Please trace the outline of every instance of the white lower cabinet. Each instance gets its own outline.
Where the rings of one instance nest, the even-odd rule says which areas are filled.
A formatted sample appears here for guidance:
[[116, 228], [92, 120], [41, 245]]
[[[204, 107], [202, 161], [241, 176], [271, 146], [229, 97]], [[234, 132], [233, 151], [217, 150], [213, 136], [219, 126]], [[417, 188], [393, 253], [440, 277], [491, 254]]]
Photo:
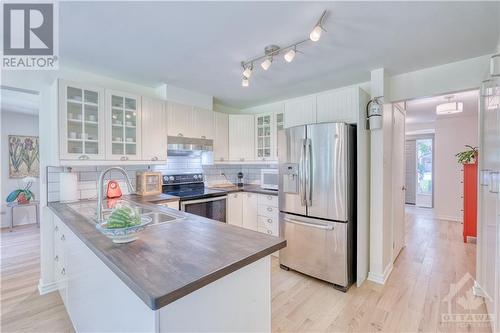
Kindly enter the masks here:
[[228, 195], [227, 219], [227, 223], [232, 225], [243, 226], [243, 217], [242, 219], [243, 213], [243, 198], [242, 193], [238, 192], [236, 193], [232, 193]]
[[258, 227], [257, 218], [258, 194], [245, 192], [247, 193], [241, 193], [242, 199], [242, 227], [252, 230], [257, 231]]
[[236, 225], [248, 229], [275, 236], [279, 236], [279, 220], [278, 197], [273, 195], [268, 195], [245, 192], [237, 192], [228, 195], [228, 224]]
[[54, 276], [62, 301], [67, 305], [67, 246], [66, 244], [68, 235], [68, 230], [66, 226], [61, 222], [59, 218], [54, 217]]

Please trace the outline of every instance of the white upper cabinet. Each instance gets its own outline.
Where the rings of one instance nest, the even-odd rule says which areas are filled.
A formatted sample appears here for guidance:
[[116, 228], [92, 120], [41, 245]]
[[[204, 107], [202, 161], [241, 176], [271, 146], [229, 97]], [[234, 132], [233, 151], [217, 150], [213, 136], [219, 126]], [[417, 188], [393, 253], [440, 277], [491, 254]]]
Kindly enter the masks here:
[[229, 119], [228, 114], [217, 112], [213, 112], [214, 120], [214, 161], [219, 162], [227, 161], [229, 158], [229, 148], [228, 135]]
[[287, 128], [301, 125], [312, 124], [316, 123], [316, 96], [307, 96], [290, 100], [289, 100], [284, 103], [285, 116], [284, 123], [284, 127]]
[[210, 110], [194, 107], [192, 113], [193, 111], [193, 119], [194, 133], [194, 137], [198, 138], [207, 139], [214, 139], [214, 111]]
[[195, 137], [195, 129], [193, 125], [193, 107], [191, 106], [173, 102], [168, 102], [168, 108], [167, 115], [168, 113], [167, 126], [168, 126], [167, 131], [169, 136]]
[[276, 140], [275, 131], [275, 115], [271, 113], [267, 114], [260, 114], [255, 116], [255, 156], [256, 160], [260, 160], [264, 161], [269, 160], [275, 160], [275, 144]]
[[166, 104], [163, 100], [154, 99], [142, 96], [142, 160], [150, 162], [165, 163], [167, 155], [167, 123]]
[[317, 95], [317, 123], [328, 122], [336, 122], [357, 123], [359, 112], [359, 87], [351, 87], [349, 88], [325, 92]]
[[233, 161], [238, 161], [242, 162], [247, 161], [251, 161], [255, 159], [255, 137], [254, 124], [255, 120], [253, 115], [229, 115], [229, 159]]
[[105, 156], [105, 139], [104, 90], [91, 86], [59, 80], [59, 117], [60, 159], [65, 160], [104, 160]]
[[116, 91], [106, 90], [106, 160], [118, 160], [122, 161], [135, 160], [141, 160], [141, 104], [140, 96], [128, 93]]

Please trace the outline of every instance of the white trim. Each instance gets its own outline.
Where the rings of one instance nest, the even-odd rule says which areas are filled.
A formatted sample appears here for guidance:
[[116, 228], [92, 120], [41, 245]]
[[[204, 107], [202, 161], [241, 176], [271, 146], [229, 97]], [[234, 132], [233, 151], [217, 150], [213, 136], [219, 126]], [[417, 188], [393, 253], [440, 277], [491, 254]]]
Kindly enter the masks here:
[[39, 281], [38, 288], [40, 295], [44, 295], [54, 291], [56, 291], [58, 290], [58, 286], [57, 282], [44, 283], [41, 278]]
[[442, 215], [437, 215], [433, 218], [437, 219], [450, 221], [457, 222], [463, 222], [462, 218], [450, 216]]
[[393, 269], [393, 264], [391, 261], [386, 267], [384, 270], [383, 274], [381, 274], [373, 272], [369, 272], [368, 278], [366, 278], [370, 281], [380, 284], [384, 285], [385, 284]]

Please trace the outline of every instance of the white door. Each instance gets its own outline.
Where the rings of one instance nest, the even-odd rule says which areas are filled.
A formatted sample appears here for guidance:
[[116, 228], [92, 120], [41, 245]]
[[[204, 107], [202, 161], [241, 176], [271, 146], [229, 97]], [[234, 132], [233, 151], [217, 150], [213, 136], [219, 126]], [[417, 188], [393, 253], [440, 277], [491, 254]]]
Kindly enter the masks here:
[[302, 125], [312, 124], [316, 123], [316, 96], [306, 96], [286, 101], [284, 105], [285, 116], [284, 123], [284, 127], [287, 128]]
[[393, 106], [393, 110], [392, 165], [393, 203], [393, 214], [392, 218], [393, 222], [393, 259], [394, 261], [405, 244], [405, 157], [405, 111]]
[[161, 162], [165, 163], [167, 155], [167, 140], [165, 103], [164, 101], [145, 97], [142, 97], [142, 160], [150, 162]]
[[254, 193], [239, 193], [242, 198], [242, 223], [243, 227], [252, 230], [257, 231], [258, 227], [258, 220], [257, 216], [258, 208], [258, 194]]
[[105, 157], [105, 141], [104, 90], [99, 88], [60, 80], [59, 83], [59, 98], [60, 158], [66, 160], [103, 160]]
[[214, 112], [214, 161], [218, 161], [222, 162], [228, 160], [228, 154], [229, 156], [228, 147], [228, 115], [224, 113]]
[[169, 136], [173, 136], [190, 137], [194, 136], [195, 131], [193, 124], [193, 107], [186, 105], [173, 102], [168, 102], [168, 115], [167, 124], [168, 128], [167, 131]]
[[106, 111], [107, 117], [106, 132], [106, 159], [111, 160], [118, 160], [122, 161], [135, 160], [141, 160], [142, 157], [141, 152], [141, 101], [140, 96], [133, 94], [123, 92], [106, 90]]
[[193, 119], [194, 133], [194, 137], [198, 138], [207, 139], [214, 139], [214, 119], [213, 112], [214, 111], [200, 108], [193, 108]]
[[254, 115], [229, 115], [229, 159], [235, 161], [239, 161], [241, 162], [254, 160], [255, 153], [254, 124]]
[[227, 208], [227, 223], [233, 225], [241, 226], [243, 225], [242, 216], [242, 209], [243, 209], [242, 205], [243, 203], [241, 193], [232, 193], [228, 195]]

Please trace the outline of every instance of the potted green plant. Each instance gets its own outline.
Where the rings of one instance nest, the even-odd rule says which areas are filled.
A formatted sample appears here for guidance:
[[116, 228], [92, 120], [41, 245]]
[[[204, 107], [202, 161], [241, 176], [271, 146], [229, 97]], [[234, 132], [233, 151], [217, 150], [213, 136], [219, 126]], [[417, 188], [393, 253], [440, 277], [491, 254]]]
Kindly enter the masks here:
[[466, 148], [469, 148], [465, 151], [460, 152], [455, 155], [457, 157], [458, 163], [463, 164], [473, 164], [476, 162], [478, 154], [478, 147], [473, 147], [469, 145], [465, 145]]

